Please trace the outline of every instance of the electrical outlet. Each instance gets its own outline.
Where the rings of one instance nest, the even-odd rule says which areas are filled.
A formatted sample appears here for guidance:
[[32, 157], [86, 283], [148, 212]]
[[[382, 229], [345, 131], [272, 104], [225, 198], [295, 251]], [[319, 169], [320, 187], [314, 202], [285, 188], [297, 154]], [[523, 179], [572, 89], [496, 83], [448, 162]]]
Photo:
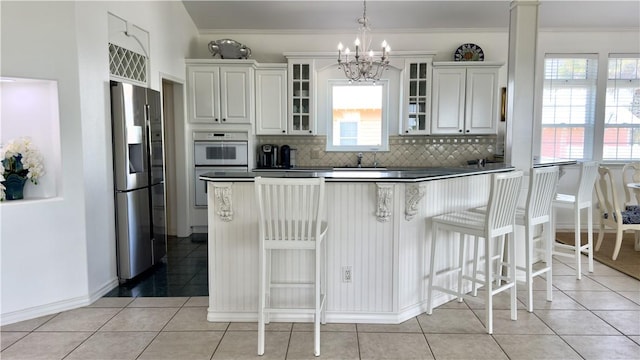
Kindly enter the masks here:
[[352, 266], [343, 266], [342, 269], [342, 282], [352, 282], [353, 274]]

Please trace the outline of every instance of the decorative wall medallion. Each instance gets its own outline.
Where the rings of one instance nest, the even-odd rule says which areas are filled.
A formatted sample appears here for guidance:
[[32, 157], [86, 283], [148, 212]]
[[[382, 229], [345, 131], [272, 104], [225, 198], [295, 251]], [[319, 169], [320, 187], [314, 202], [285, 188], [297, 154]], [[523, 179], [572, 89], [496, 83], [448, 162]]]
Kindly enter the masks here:
[[426, 185], [422, 184], [412, 184], [405, 187], [405, 219], [408, 221], [412, 220], [418, 212], [418, 207], [421, 200], [424, 196], [426, 191]]
[[216, 213], [222, 221], [229, 221], [233, 220], [232, 199], [232, 188], [231, 190], [232, 183], [228, 182], [221, 183], [211, 182], [214, 188], [215, 204], [217, 204], [217, 209]]
[[385, 222], [389, 220], [392, 213], [391, 208], [392, 206], [393, 186], [392, 184], [380, 183], [376, 183], [377, 189], [377, 209], [376, 214], [378, 222]]
[[482, 49], [477, 45], [472, 43], [468, 43], [462, 45], [457, 48], [454, 54], [454, 61], [484, 61], [484, 54]]

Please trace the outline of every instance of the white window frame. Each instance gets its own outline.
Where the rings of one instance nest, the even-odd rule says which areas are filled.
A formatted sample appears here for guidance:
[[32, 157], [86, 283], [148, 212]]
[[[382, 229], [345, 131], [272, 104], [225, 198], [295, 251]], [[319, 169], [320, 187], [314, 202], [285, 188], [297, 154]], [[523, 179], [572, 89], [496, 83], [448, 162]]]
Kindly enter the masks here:
[[[381, 134], [381, 143], [379, 146], [363, 145], [333, 145], [333, 96], [333, 86], [345, 86], [350, 84], [348, 80], [328, 80], [327, 123], [327, 133], [326, 152], [368, 152], [389, 151], [389, 117], [388, 113], [389, 105], [389, 79], [384, 79], [378, 80], [375, 85], [382, 86]], [[367, 84], [362, 84], [356, 83], [351, 86], [367, 86]]]
[[[603, 124], [603, 131], [601, 143], [602, 151], [602, 160], [608, 162], [616, 162], [635, 161], [640, 160], [640, 143], [634, 146], [635, 142], [631, 140], [632, 149], [629, 157], [620, 157], [618, 151], [620, 144], [618, 143], [616, 147], [616, 157], [605, 157], [605, 135], [607, 129], [629, 129], [637, 134], [640, 133], [640, 123], [624, 123], [608, 124], [607, 104], [605, 100]], [[635, 79], [625, 79], [611, 78], [608, 70], [612, 59], [635, 59], [640, 62], [640, 54], [627, 54], [609, 53], [607, 60], [607, 76], [605, 92], [606, 99], [609, 100], [609, 91], [613, 88], [631, 88], [640, 89], [640, 72], [636, 74]]]
[[[594, 151], [595, 127], [597, 119], [597, 106], [598, 82], [597, 78], [598, 74], [598, 58], [596, 54], [567, 54], [549, 53], [544, 55], [542, 71], [543, 69], [540, 109], [540, 114], [538, 119], [539, 129], [539, 138], [538, 143], [540, 156], [543, 156], [543, 132], [545, 128], [565, 129], [584, 128], [584, 138], [581, 157], [571, 156], [566, 158], [580, 160], [592, 159], [594, 155]], [[549, 85], [549, 81], [565, 82], [567, 87], [573, 87], [584, 88], [591, 87], [594, 92], [591, 100], [592, 108], [585, 110], [586, 114], [585, 124], [568, 123], [544, 124], [543, 121], [544, 112], [545, 90]], [[590, 79], [549, 80], [545, 74], [546, 68], [546, 59], [586, 59], [594, 62], [595, 69], [591, 72], [596, 78]], [[555, 157], [560, 157], [556, 152]]]

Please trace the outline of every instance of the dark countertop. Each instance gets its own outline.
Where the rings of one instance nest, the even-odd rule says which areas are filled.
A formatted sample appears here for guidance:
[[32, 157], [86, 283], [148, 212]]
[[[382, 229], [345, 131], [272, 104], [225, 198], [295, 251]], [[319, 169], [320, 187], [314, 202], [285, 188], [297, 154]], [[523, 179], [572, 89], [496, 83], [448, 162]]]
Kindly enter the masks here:
[[335, 170], [330, 168], [316, 169], [295, 169], [291, 170], [277, 169], [255, 169], [250, 172], [210, 172], [202, 174], [199, 178], [200, 180], [216, 182], [251, 182], [256, 177], [299, 178], [324, 177], [327, 182], [417, 182], [443, 179], [500, 172], [512, 171], [515, 167], [501, 163], [488, 164], [481, 168], [476, 165], [460, 167], [401, 168], [390, 167], [386, 168], [342, 168]]

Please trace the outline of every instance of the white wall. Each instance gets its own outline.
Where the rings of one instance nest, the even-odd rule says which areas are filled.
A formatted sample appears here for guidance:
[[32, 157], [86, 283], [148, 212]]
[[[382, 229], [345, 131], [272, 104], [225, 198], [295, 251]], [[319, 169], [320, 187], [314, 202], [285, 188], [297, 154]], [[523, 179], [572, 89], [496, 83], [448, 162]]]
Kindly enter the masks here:
[[[6, 203], [1, 204], [2, 216], [1, 244], [2, 272], [2, 322], [21, 311], [33, 310], [37, 313], [44, 306], [58, 307], [57, 303], [67, 303], [69, 307], [87, 300], [88, 290], [83, 180], [83, 170], [81, 142], [81, 124], [78, 100], [79, 95], [74, 22], [75, 18], [74, 6], [71, 2], [58, 3], [54, 6], [43, 6], [37, 3], [2, 2], [1, 24], [2, 44], [1, 71], [4, 76], [58, 80], [62, 166], [62, 190], [58, 197], [50, 200], [34, 202]], [[12, 120], [3, 118], [3, 123]]]
[[107, 12], [111, 12], [149, 31], [151, 39], [150, 87], [160, 90], [160, 74], [169, 75], [176, 79], [184, 80], [184, 60], [196, 35], [196, 29], [180, 2], [35, 2], [1, 1], [1, 75], [54, 80], [58, 82], [62, 163], [62, 182], [59, 197], [50, 200], [0, 205], [2, 226], [0, 242], [1, 248], [1, 323], [5, 324], [87, 304], [96, 299], [116, 285], [114, 215], [110, 132]]

